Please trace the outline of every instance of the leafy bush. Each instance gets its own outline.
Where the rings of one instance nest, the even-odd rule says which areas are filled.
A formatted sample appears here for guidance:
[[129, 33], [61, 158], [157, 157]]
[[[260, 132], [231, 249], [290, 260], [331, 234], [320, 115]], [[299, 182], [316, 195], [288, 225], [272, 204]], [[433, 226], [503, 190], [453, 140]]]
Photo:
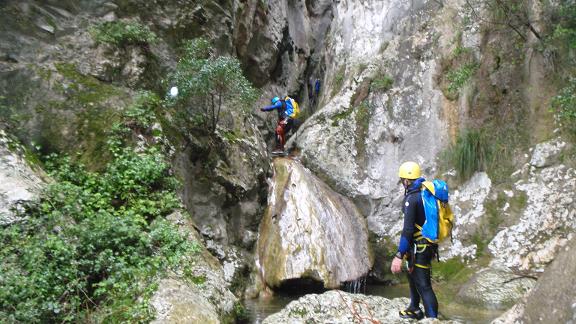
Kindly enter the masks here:
[[12, 322], [139, 322], [151, 320], [153, 315], [148, 302], [155, 289], [153, 282], [167, 268], [184, 267], [184, 261], [199, 251], [198, 246], [162, 217], [180, 205], [175, 193], [177, 181], [168, 174], [168, 166], [157, 149], [151, 147], [141, 154], [117, 145], [118, 141], [109, 141], [114, 158], [102, 173], [87, 172], [83, 166], [71, 163], [69, 158], [52, 155], [45, 162], [47, 169], [56, 182], [50, 184], [43, 194], [39, 205], [31, 207], [27, 220], [0, 229], [0, 318]]
[[552, 38], [559, 43], [567, 46], [572, 49], [576, 49], [576, 6], [573, 0], [564, 0], [560, 1], [560, 5], [557, 14], [558, 22], [555, 27]]
[[576, 138], [576, 78], [572, 78], [566, 87], [561, 90], [558, 95], [553, 98], [552, 102], [552, 106], [556, 113], [560, 121], [568, 132], [570, 136]]
[[145, 129], [152, 126], [152, 125], [156, 120], [155, 111], [159, 106], [161, 102], [160, 98], [154, 93], [147, 91], [141, 91], [136, 97], [134, 101], [124, 112], [124, 122], [128, 127]]
[[447, 150], [445, 158], [455, 167], [461, 180], [470, 178], [474, 172], [479, 171], [486, 170], [490, 162], [491, 156], [490, 144], [486, 136], [483, 132], [476, 130], [468, 130], [459, 135], [455, 144], [453, 145]]
[[96, 42], [111, 44], [117, 46], [150, 44], [155, 42], [157, 37], [155, 33], [151, 31], [148, 27], [136, 22], [115, 21], [111, 22], [104, 22], [91, 29], [91, 33]]
[[474, 74], [478, 68], [478, 64], [474, 63], [468, 63], [456, 69], [449, 71], [447, 75], [447, 79], [449, 82], [448, 88], [448, 92], [455, 95]]
[[167, 97], [164, 104], [168, 107], [175, 108], [184, 129], [191, 128], [206, 129], [214, 133], [220, 121], [222, 110], [225, 106], [233, 110], [231, 114], [236, 115], [246, 113], [252, 109], [252, 105], [258, 97], [258, 93], [244, 76], [239, 61], [235, 58], [228, 56], [216, 56], [209, 42], [201, 37], [193, 40], [186, 42], [183, 51], [183, 55], [170, 79], [170, 84], [178, 87], [179, 93], [175, 98]]

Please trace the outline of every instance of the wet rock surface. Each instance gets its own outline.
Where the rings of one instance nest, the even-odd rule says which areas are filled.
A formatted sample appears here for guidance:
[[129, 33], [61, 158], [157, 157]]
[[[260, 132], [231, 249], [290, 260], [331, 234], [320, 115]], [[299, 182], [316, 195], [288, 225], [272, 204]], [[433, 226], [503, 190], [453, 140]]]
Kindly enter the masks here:
[[289, 158], [275, 158], [273, 162], [274, 166], [274, 176], [270, 190], [268, 208], [260, 226], [257, 247], [257, 260], [262, 278], [267, 285], [277, 287], [284, 281], [289, 279], [308, 278], [322, 282], [326, 288], [336, 288], [343, 282], [355, 280], [368, 272], [372, 265], [372, 256], [368, 246], [368, 234], [365, 221], [353, 203], [343, 196], [334, 192], [297, 161]]
[[[324, 293], [320, 295], [313, 294], [307, 295], [291, 303], [280, 312], [266, 318], [263, 323], [372, 323], [376, 322], [385, 323], [411, 323], [415, 321], [400, 318], [398, 312], [406, 308], [409, 303], [409, 299], [405, 298], [396, 298], [391, 300], [383, 297], [373, 296], [368, 296], [360, 294], [351, 294], [336, 290]], [[417, 323], [458, 323], [454, 321], [443, 321], [428, 319], [424, 319]]]

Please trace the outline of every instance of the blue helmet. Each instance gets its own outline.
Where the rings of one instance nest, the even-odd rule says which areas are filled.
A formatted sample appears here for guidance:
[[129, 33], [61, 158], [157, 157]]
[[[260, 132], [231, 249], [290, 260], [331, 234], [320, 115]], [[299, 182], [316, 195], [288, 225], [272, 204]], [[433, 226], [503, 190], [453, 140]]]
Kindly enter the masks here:
[[280, 100], [281, 99], [277, 96], [275, 96], [275, 97], [271, 99], [271, 103], [274, 104]]

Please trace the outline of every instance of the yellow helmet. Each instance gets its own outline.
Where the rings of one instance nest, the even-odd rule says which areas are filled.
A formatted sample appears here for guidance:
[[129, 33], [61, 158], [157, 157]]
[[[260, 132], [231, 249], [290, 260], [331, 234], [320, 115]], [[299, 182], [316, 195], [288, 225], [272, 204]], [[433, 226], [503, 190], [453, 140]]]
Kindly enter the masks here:
[[421, 175], [421, 173], [420, 168], [418, 164], [414, 162], [408, 161], [409, 162], [405, 162], [400, 166], [399, 171], [399, 176], [400, 178], [411, 179], [418, 179]]

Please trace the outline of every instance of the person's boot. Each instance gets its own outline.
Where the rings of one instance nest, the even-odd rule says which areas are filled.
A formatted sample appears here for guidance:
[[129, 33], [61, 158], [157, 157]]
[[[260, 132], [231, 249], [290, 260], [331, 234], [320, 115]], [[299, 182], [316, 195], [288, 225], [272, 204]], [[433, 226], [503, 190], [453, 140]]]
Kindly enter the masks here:
[[417, 309], [411, 308], [413, 307], [408, 307], [408, 309], [401, 311], [399, 311], [399, 315], [401, 318], [408, 319], [413, 319], [420, 320], [424, 318], [424, 314], [422, 310], [418, 307]]
[[277, 155], [283, 155], [285, 153], [284, 149], [280, 147], [276, 147], [272, 152], [272, 154]]

